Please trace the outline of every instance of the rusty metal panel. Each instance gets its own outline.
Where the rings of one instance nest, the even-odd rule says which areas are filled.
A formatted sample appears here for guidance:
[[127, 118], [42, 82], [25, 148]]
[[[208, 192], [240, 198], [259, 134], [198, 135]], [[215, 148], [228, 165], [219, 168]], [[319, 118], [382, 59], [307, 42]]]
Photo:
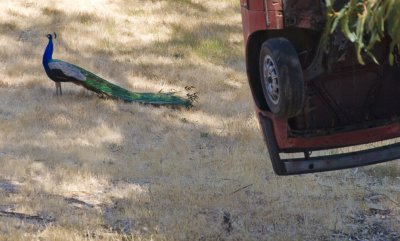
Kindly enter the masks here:
[[302, 158], [281, 160], [284, 164], [286, 171], [285, 175], [308, 173], [325, 171], [336, 170], [355, 167], [375, 164], [393, 160], [400, 158], [400, 144], [394, 144], [392, 145], [386, 146], [363, 151], [320, 157], [314, 157], [307, 159]]
[[268, 29], [279, 29], [283, 28], [283, 21], [284, 21], [282, 13], [282, 4], [281, 0], [264, 0], [264, 5], [266, 6], [265, 11], [266, 24]]
[[241, 0], [241, 4], [247, 4], [249, 5], [249, 9], [255, 11], [264, 11], [266, 10], [265, 5], [267, 5], [267, 10], [270, 11], [282, 11], [283, 7], [282, 4], [282, 0]]
[[267, 29], [283, 29], [284, 26], [283, 21], [283, 16], [281, 11], [268, 11], [266, 15], [267, 27]]
[[281, 150], [297, 149], [298, 150], [304, 149], [305, 150], [319, 149], [336, 148], [364, 144], [388, 139], [395, 138], [400, 136], [400, 123], [396, 123], [364, 129], [319, 136], [309, 137], [291, 137], [288, 133], [289, 128], [287, 120], [278, 117], [267, 111], [257, 110], [260, 116], [264, 116], [271, 119], [273, 122], [276, 139], [278, 146]]
[[241, 7], [246, 8], [248, 8], [248, 0], [240, 0], [240, 3]]
[[282, 1], [283, 0], [265, 0], [267, 3], [267, 7], [268, 11], [281, 11], [283, 10]]
[[251, 11], [243, 7], [242, 8], [242, 21], [244, 37], [245, 43], [247, 43], [247, 39], [248, 39], [250, 35], [257, 31], [264, 30], [268, 29], [267, 28], [265, 19], [265, 15], [263, 11]]
[[257, 11], [264, 11], [264, 9], [265, 9], [263, 0], [248, 0], [249, 8], [250, 10]]

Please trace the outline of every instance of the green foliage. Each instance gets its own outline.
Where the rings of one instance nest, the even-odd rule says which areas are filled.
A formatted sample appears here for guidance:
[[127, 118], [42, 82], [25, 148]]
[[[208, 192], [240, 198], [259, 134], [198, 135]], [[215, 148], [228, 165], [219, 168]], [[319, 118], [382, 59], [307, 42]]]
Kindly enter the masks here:
[[389, 60], [392, 65], [394, 61], [394, 52], [400, 44], [400, 19], [397, 12], [400, 10], [400, 1], [396, 0], [351, 0], [339, 10], [336, 12], [333, 6], [334, 1], [328, 0], [326, 2], [328, 15], [327, 28], [329, 28], [331, 34], [338, 27], [339, 27], [347, 39], [352, 42], [355, 46], [359, 63], [364, 64], [362, 53], [364, 52], [369, 56], [377, 63], [377, 61], [371, 52], [376, 43], [380, 42], [386, 34], [391, 37]]

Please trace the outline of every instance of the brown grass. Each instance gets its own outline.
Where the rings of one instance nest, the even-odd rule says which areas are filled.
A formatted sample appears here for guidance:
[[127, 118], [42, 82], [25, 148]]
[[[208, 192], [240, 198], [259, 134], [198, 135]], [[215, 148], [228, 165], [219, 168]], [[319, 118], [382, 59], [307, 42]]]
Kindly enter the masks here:
[[[137, 1], [120, 0], [62, 1], [0, 1], [0, 34], [0, 240], [303, 240], [348, 240], [358, 238], [381, 240], [396, 239], [399, 222], [399, 167], [397, 162], [345, 171], [290, 177], [278, 177], [273, 174], [255, 116], [246, 77], [238, 0], [206, 1], [191, 0]], [[47, 78], [40, 62], [47, 41], [45, 34], [56, 31], [58, 35], [53, 56], [79, 65], [132, 90], [143, 91], [173, 90], [184, 93], [184, 86], [195, 85], [201, 98], [193, 110], [174, 110], [101, 99], [73, 84], [63, 84], [64, 96], [55, 96], [54, 83]]]

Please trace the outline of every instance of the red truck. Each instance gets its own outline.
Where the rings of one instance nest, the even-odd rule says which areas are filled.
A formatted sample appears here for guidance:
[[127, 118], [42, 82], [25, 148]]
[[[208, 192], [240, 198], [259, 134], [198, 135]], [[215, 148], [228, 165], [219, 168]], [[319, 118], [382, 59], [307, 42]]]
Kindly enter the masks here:
[[[393, 66], [388, 63], [389, 45], [388, 39], [383, 39], [375, 48], [373, 53], [381, 65], [368, 61], [363, 66], [358, 63], [354, 47], [343, 35], [340, 30], [334, 31], [328, 41], [329, 51], [325, 51], [325, 45], [321, 44], [326, 20], [326, 8], [324, 0], [240, 0], [245, 47], [247, 73], [261, 129], [267, 146], [274, 171], [279, 175], [288, 175], [341, 169], [378, 163], [400, 158], [400, 144], [395, 141], [400, 135], [400, 62], [396, 60]], [[354, 151], [344, 152], [335, 149], [377, 142], [392, 139], [387, 145], [378, 144], [357, 148], [344, 148]], [[333, 8], [340, 9], [348, 1], [344, 0], [336, 0]], [[287, 155], [283, 153], [300, 153], [296, 155]]]

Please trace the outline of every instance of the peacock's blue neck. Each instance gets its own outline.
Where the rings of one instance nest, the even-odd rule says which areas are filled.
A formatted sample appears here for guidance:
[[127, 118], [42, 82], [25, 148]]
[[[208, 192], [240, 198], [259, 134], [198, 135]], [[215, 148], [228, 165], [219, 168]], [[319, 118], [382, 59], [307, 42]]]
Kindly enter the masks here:
[[52, 38], [49, 38], [49, 42], [45, 50], [43, 57], [43, 59], [42, 63], [45, 69], [47, 70], [49, 68], [48, 65], [48, 64], [52, 58], [53, 51], [53, 47]]

